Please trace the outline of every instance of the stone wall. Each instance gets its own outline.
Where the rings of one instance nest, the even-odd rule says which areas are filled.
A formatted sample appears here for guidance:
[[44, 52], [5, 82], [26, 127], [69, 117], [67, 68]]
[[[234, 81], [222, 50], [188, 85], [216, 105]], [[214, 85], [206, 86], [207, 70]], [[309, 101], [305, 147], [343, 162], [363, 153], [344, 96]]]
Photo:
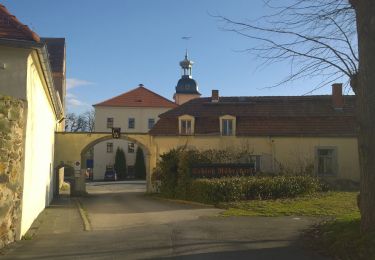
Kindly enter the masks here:
[[26, 117], [25, 116], [26, 103], [23, 101], [0, 95], [0, 248], [18, 239], [21, 219], [21, 205], [23, 180], [24, 148], [24, 133]]

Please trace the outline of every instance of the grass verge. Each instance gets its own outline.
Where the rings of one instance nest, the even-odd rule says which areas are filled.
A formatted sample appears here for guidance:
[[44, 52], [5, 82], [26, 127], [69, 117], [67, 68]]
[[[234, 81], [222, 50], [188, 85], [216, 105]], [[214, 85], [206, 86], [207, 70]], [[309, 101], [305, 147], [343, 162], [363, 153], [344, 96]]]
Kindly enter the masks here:
[[318, 224], [304, 234], [304, 240], [306, 245], [316, 250], [334, 257], [335, 259], [350, 260], [366, 260], [375, 260], [375, 233], [364, 235], [360, 234], [360, 214], [356, 203], [356, 199], [358, 192], [328, 192], [318, 194], [290, 199], [286, 199], [255, 201], [244, 201], [219, 204], [219, 207], [227, 209], [221, 215], [228, 216], [287, 216], [291, 215], [302, 216], [307, 216], [328, 217], [328, 219]]
[[328, 193], [323, 193], [288, 199], [266, 200], [255, 200], [235, 202], [225, 203], [220, 203], [218, 206], [227, 210], [221, 214], [225, 216], [286, 216], [290, 215], [307, 216], [333, 216], [331, 217], [351, 215], [354, 216], [359, 216], [359, 212], [356, 203], [356, 192], [326, 192]]
[[340, 216], [334, 220], [328, 221], [321, 223], [312, 229], [306, 232], [304, 236], [305, 244], [310, 247], [321, 252], [332, 256], [336, 259], [345, 260], [371, 260], [375, 259], [375, 233], [363, 235], [360, 232], [360, 216], [348, 215], [346, 216]]

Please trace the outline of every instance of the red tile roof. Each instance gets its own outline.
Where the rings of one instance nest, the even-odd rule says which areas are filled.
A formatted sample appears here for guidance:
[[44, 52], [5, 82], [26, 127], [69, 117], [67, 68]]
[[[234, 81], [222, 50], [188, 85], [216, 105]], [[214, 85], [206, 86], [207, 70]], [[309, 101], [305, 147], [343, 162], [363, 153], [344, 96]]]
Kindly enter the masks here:
[[0, 4], [0, 38], [19, 40], [24, 40], [29, 41], [40, 42], [40, 39], [38, 35], [31, 30], [30, 31], [29, 27], [23, 24], [14, 16], [7, 10], [5, 6]]
[[122, 107], [153, 107], [155, 108], [159, 107], [166, 108], [173, 108], [177, 107], [177, 104], [157, 94], [146, 88], [142, 85], [139, 85], [139, 87], [115, 97], [110, 99], [94, 105], [95, 106], [99, 106]]
[[160, 115], [160, 119], [149, 133], [156, 136], [171, 135], [179, 135], [178, 130], [178, 117], [182, 115], [187, 114], [195, 117], [195, 135], [220, 135], [220, 126], [219, 117], [225, 115], [231, 115], [236, 116], [236, 136], [356, 136], [356, 124], [354, 106], [355, 100], [355, 96], [344, 96], [345, 104], [342, 110], [335, 110], [332, 105], [332, 96], [308, 96], [298, 97], [294, 96], [278, 97], [271, 97], [220, 97], [220, 101], [216, 103], [212, 103], [210, 98], [201, 98], [192, 100], [174, 109], [168, 111]]

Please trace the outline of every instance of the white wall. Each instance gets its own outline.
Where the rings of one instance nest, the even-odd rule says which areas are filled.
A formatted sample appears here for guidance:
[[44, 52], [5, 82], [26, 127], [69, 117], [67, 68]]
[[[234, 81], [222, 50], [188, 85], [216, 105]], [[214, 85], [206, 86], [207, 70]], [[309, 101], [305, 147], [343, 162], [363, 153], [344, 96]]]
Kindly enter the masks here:
[[[159, 115], [169, 110], [171, 108], [151, 108], [119, 107], [109, 107], [95, 106], [95, 132], [107, 132], [112, 130], [107, 128], [107, 118], [114, 118], [114, 127], [121, 127], [121, 132], [136, 133], [146, 133], [149, 131], [148, 124], [148, 119], [153, 118], [156, 123], [159, 119]], [[131, 141], [118, 140], [113, 139], [113, 140], [104, 141], [94, 146], [94, 167], [93, 172], [95, 180], [102, 180], [106, 169], [106, 165], [113, 165], [117, 147], [119, 146], [123, 149], [125, 153], [127, 166], [134, 166], [136, 154], [137, 144], [135, 143], [134, 153], [128, 153], [128, 143]], [[129, 129], [128, 127], [128, 118], [135, 118], [135, 129]], [[107, 142], [113, 142], [114, 144], [113, 153], [107, 153]]]
[[21, 235], [24, 235], [41, 211], [49, 204], [53, 197], [53, 168], [54, 134], [56, 121], [52, 106], [48, 99], [44, 82], [42, 82], [42, 75], [35, 58], [30, 55], [27, 61], [27, 98], [28, 106], [26, 132], [25, 157], [24, 186], [22, 205]]
[[27, 49], [15, 48], [0, 46], [0, 65], [5, 65], [5, 69], [0, 68], [0, 94], [10, 96], [21, 99], [26, 100], [26, 88], [27, 66], [27, 58], [31, 51]]
[[[149, 108], [127, 107], [109, 107], [95, 106], [95, 132], [104, 132], [112, 130], [107, 128], [107, 118], [114, 118], [114, 127], [120, 127], [122, 132], [137, 133], [146, 133], [149, 131], [148, 126], [148, 119], [151, 118], [155, 119], [155, 124], [159, 119], [159, 115], [169, 110], [171, 108]], [[128, 118], [135, 118], [135, 129], [128, 129]]]

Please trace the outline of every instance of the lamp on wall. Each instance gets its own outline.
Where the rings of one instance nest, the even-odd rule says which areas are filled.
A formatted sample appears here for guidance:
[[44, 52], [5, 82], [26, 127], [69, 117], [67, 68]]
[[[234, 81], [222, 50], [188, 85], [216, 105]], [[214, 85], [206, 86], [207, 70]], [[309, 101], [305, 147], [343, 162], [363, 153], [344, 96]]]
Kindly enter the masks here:
[[6, 67], [6, 63], [0, 62], [0, 69], [1, 69], [5, 70], [7, 66]]

